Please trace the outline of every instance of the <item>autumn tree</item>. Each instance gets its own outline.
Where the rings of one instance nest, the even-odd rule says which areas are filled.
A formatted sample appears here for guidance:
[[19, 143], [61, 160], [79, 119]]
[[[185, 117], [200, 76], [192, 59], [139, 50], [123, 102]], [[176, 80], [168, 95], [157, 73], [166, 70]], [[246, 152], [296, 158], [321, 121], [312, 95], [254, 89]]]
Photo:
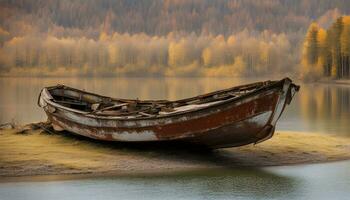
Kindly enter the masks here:
[[291, 46], [287, 36], [283, 34], [264, 34], [252, 35], [246, 31], [228, 36], [220, 35], [170, 34], [166, 36], [152, 36], [144, 34], [126, 34], [114, 33], [110, 35], [103, 33], [96, 40], [83, 37], [56, 37], [52, 35], [17, 37], [5, 42], [1, 49], [1, 70], [13, 68], [17, 69], [22, 68], [43, 74], [50, 73], [54, 75], [56, 70], [66, 72], [73, 72], [64, 75], [78, 74], [83, 75], [156, 75], [181, 75], [238, 76], [278, 73], [289, 71]]
[[341, 78], [343, 74], [343, 70], [341, 54], [340, 38], [343, 26], [343, 18], [341, 17], [336, 20], [336, 22], [332, 25], [331, 29], [332, 29], [330, 37], [331, 37], [332, 45], [332, 77], [335, 78]]
[[306, 69], [307, 73], [311, 74], [318, 77], [321, 75], [325, 76], [329, 76], [336, 79], [341, 78], [349, 77], [350, 73], [350, 59], [349, 61], [350, 53], [350, 16], [345, 16], [343, 17], [339, 17], [331, 26], [327, 31], [320, 28], [314, 23], [309, 28], [304, 45], [303, 64]]
[[342, 65], [344, 69], [344, 76], [349, 77], [350, 73], [350, 16], [347, 16], [343, 18], [343, 26], [344, 26], [342, 31], [340, 41], [340, 45], [342, 57]]
[[327, 70], [328, 64], [327, 57], [328, 49], [326, 41], [327, 36], [327, 32], [324, 29], [320, 28], [317, 35], [318, 54], [316, 67], [315, 68], [315, 72], [319, 77], [323, 76], [327, 74]]
[[316, 23], [312, 23], [309, 28], [308, 31], [305, 44], [306, 46], [306, 52], [307, 63], [311, 65], [313, 65], [317, 63], [318, 57], [318, 50], [319, 52], [318, 45], [318, 39], [317, 41], [318, 36], [319, 28], [317, 24]]
[[302, 71], [302, 75], [306, 78], [314, 78], [319, 77], [319, 73], [317, 71], [317, 67], [318, 57], [320, 52], [319, 45], [319, 27], [316, 23], [312, 23], [309, 28], [303, 45]]

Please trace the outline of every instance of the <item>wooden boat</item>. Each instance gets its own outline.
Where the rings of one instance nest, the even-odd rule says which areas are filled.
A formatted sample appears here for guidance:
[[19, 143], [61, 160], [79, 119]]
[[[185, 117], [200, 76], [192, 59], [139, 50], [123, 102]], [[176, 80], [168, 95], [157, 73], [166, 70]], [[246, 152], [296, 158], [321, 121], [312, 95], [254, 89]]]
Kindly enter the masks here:
[[136, 100], [112, 98], [91, 93], [61, 85], [43, 88], [38, 99], [38, 105], [44, 109], [55, 130], [60, 131], [65, 130], [80, 135], [99, 140], [130, 142], [175, 141], [187, 142], [212, 148], [232, 147], [261, 142], [272, 137], [274, 132], [276, 123], [283, 111], [286, 105], [290, 103], [294, 95], [299, 89], [288, 77], [279, 81], [264, 81], [230, 88], [190, 98], [175, 101], [161, 100]]

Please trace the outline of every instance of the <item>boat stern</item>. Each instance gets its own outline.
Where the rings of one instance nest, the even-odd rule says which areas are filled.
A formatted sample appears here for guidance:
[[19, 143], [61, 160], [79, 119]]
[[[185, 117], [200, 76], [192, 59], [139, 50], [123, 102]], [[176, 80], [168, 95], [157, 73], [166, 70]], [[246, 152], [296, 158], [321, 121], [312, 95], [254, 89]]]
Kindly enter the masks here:
[[277, 122], [281, 116], [286, 106], [290, 104], [292, 100], [296, 93], [300, 90], [300, 86], [293, 83], [291, 79], [287, 78], [286, 78], [281, 81], [283, 81], [283, 85], [279, 99], [274, 112], [271, 119], [270, 123], [265, 126], [257, 135], [257, 139], [255, 143], [256, 144], [263, 142], [273, 137], [275, 131], [275, 127]]

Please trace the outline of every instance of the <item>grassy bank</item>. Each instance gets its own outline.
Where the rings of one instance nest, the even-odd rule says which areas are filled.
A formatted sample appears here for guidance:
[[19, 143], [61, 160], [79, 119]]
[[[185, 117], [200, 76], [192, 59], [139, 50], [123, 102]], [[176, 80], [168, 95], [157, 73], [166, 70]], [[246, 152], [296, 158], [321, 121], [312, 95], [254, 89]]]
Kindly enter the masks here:
[[16, 133], [16, 130], [1, 130], [0, 135], [0, 176], [4, 177], [21, 176], [74, 174], [102, 174], [106, 173], [117, 174], [148, 173], [167, 171], [179, 171], [195, 169], [222, 168], [229, 168], [239, 166], [249, 166], [253, 167], [325, 162], [350, 159], [350, 139], [318, 134], [293, 132], [278, 132], [272, 139], [257, 145], [252, 145], [236, 148], [232, 148], [210, 151], [194, 149], [185, 149], [176, 146], [172, 147], [159, 145], [131, 145], [115, 143], [98, 142], [64, 133], [60, 134], [52, 134], [36, 130], [21, 134]]

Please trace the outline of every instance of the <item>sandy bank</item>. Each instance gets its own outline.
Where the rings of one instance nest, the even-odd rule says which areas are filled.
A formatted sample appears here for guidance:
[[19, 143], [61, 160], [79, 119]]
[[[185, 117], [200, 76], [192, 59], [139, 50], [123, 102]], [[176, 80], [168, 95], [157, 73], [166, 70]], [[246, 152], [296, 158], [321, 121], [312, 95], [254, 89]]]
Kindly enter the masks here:
[[65, 134], [57, 134], [41, 133], [37, 130], [26, 134], [16, 134], [14, 130], [1, 130], [0, 135], [0, 176], [6, 177], [13, 176], [78, 174], [101, 174], [105, 173], [124, 174], [144, 172], [148, 173], [166, 171], [178, 171], [196, 169], [204, 169], [221, 167], [226, 168], [238, 166], [250, 166], [255, 167], [324, 162], [350, 159], [350, 139], [318, 134], [291, 132], [278, 132], [272, 139], [260, 144], [236, 148], [223, 149], [211, 151], [199, 150], [184, 150], [180, 147], [176, 147], [149, 145], [125, 145], [118, 143], [112, 143], [98, 142]]

